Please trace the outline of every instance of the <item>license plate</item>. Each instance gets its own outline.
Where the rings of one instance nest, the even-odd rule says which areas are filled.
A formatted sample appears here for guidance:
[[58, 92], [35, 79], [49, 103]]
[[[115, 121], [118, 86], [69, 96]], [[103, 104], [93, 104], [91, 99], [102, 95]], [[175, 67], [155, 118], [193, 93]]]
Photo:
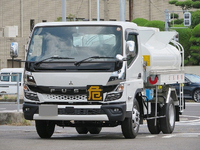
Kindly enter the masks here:
[[101, 85], [88, 85], [87, 88], [87, 100], [90, 101], [103, 101], [103, 86]]
[[57, 116], [58, 114], [58, 109], [57, 105], [40, 105], [39, 108], [39, 116]]

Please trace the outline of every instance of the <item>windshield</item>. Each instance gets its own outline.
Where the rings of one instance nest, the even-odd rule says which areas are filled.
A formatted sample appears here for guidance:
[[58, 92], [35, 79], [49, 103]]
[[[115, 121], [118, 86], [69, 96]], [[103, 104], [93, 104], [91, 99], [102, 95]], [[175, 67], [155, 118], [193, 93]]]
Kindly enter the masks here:
[[196, 75], [190, 74], [185, 74], [186, 78], [187, 78], [192, 82], [196, 83], [200, 83], [200, 77]]
[[[111, 61], [115, 60], [115, 56], [118, 54], [122, 54], [122, 30], [120, 26], [54, 26], [52, 27], [38, 27], [34, 30], [31, 42], [29, 48], [27, 56], [27, 61], [32, 62], [62, 62], [60, 61], [67, 62], [75, 62], [80, 61], [89, 57], [97, 56], [105, 58], [103, 59], [95, 59], [91, 61], [100, 61], [98, 62], [107, 61]], [[65, 58], [60, 60], [60, 57]], [[114, 59], [110, 59], [111, 56]], [[48, 59], [53, 58], [55, 59]], [[44, 61], [42, 60], [47, 59]]]

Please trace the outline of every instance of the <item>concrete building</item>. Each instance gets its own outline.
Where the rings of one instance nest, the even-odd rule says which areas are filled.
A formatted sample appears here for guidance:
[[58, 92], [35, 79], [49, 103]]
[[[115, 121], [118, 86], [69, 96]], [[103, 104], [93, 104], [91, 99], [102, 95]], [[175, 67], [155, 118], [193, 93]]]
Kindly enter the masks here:
[[[10, 56], [10, 42], [19, 42], [19, 55], [17, 60], [25, 60], [25, 49], [31, 29], [33, 25], [39, 22], [48, 22], [57, 21], [61, 18], [62, 14], [62, 0], [0, 0], [0, 69], [5, 68], [12, 67], [12, 60]], [[132, 0], [133, 6], [132, 18], [144, 18], [150, 20], [164, 20], [164, 9], [173, 10], [182, 10], [179, 8], [168, 4], [168, 0]], [[81, 20], [85, 19], [92, 20], [97, 20], [97, 0], [66, 0], [66, 12], [67, 20], [74, 20], [74, 18]], [[113, 20], [120, 21], [120, 0], [99, 0], [100, 4], [100, 20]], [[125, 0], [126, 6], [126, 20], [129, 21], [129, 0]], [[13, 67], [23, 67], [23, 63], [15, 61]]]

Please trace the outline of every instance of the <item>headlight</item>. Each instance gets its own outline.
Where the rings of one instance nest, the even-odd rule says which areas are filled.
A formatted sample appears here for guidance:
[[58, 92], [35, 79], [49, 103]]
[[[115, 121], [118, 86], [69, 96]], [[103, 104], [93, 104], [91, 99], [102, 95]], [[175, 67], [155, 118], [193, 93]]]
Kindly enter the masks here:
[[109, 92], [106, 96], [105, 101], [111, 101], [120, 99], [123, 93], [124, 88], [124, 84], [119, 84], [113, 92]]
[[36, 83], [34, 77], [33, 77], [31, 72], [25, 71], [24, 78], [24, 83], [30, 85], [36, 85]]
[[24, 85], [24, 95], [28, 100], [39, 101], [39, 99], [37, 95], [38, 94], [30, 90], [28, 86], [25, 84]]

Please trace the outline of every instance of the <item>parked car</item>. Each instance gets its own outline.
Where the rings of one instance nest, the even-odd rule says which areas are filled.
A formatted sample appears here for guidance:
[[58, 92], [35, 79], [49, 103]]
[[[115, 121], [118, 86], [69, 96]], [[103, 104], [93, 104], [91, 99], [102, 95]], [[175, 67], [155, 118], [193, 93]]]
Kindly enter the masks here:
[[17, 93], [17, 85], [12, 85], [16, 83], [17, 83], [17, 76], [15, 75], [19, 74], [19, 93], [20, 99], [23, 99], [23, 94], [24, 96], [23, 89], [23, 78], [24, 68], [4, 68], [0, 70], [0, 95], [1, 97], [1, 93]]
[[[192, 74], [185, 74], [185, 82], [183, 88], [184, 99], [188, 99], [193, 100], [196, 102], [200, 102], [200, 76]], [[175, 86], [176, 90], [176, 91], [179, 97], [179, 84], [174, 84], [171, 86]]]

